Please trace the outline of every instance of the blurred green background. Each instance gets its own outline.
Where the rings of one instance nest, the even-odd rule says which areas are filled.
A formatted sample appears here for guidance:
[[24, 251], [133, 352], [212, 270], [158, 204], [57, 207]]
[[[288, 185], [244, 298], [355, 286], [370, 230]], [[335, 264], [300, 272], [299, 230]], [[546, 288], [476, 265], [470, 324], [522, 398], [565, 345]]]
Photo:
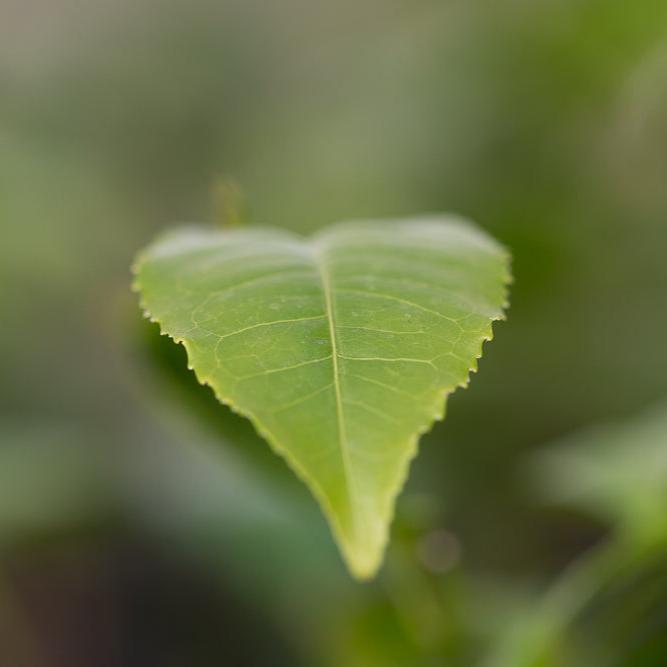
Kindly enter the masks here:
[[[340, 0], [336, 3], [244, 0], [136, 1], [4, 0], [0, 3], [0, 365], [0, 664], [15, 667], [200, 667], [214, 665], [337, 667], [640, 667], [667, 665], [667, 3], [663, 0], [417, 0]], [[353, 583], [341, 564], [323, 518], [305, 489], [244, 421], [230, 414], [186, 371], [182, 351], [141, 320], [128, 273], [135, 252], [168, 224], [219, 219], [224, 181], [232, 177], [243, 188], [250, 221], [306, 233], [338, 219], [452, 211], [474, 219], [512, 249], [515, 277], [509, 321], [499, 325], [469, 389], [452, 396], [447, 419], [425, 437], [399, 505], [385, 566], [375, 583]]]

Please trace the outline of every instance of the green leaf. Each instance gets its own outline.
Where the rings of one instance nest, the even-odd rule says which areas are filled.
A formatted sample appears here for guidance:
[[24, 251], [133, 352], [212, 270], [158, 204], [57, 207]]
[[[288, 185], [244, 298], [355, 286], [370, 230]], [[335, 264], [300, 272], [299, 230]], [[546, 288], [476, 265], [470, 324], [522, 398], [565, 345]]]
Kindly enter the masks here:
[[186, 347], [189, 363], [201, 383], [210, 385], [220, 401], [250, 419], [257, 430], [305, 482], [320, 503], [351, 572], [360, 579], [372, 576], [381, 563], [396, 496], [403, 484], [420, 436], [444, 415], [445, 399], [457, 387], [466, 385], [480, 355], [483, 342], [492, 338], [492, 321], [502, 318], [509, 275], [507, 254], [490, 238], [464, 221], [431, 217], [400, 221], [373, 221], [337, 224], [308, 240], [279, 229], [259, 229], [220, 231], [190, 227], [167, 234], [148, 248], [136, 262], [136, 282], [146, 314], [160, 325], [163, 332]]
[[646, 409], [638, 415], [626, 420], [594, 425], [563, 439], [540, 452], [531, 463], [529, 470], [542, 496], [551, 501], [580, 507], [598, 518], [616, 525], [626, 537], [638, 540], [667, 538], [667, 520], [665, 513], [667, 497], [667, 404], [663, 402]]

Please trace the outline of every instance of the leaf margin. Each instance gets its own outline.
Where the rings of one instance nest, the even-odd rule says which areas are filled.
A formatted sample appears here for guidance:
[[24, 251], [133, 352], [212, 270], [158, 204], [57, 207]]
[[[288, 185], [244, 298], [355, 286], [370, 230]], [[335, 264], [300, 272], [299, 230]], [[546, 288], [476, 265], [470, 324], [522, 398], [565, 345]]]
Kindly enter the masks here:
[[[451, 389], [443, 389], [435, 412], [415, 431], [406, 444], [406, 449], [399, 466], [400, 474], [383, 499], [384, 509], [382, 539], [373, 557], [361, 564], [350, 551], [337, 515], [316, 479], [306, 472], [290, 453], [251, 410], [240, 408], [232, 397], [221, 395], [210, 379], [194, 368], [192, 361], [193, 354], [185, 338], [172, 335], [164, 329], [161, 320], [150, 313], [142, 292], [139, 275], [141, 266], [153, 248], [165, 243], [168, 237], [189, 228], [194, 231], [234, 231], [202, 225], [175, 226], [162, 232], [136, 255], [131, 268], [132, 279], [131, 290], [139, 295], [139, 305], [145, 319], [159, 326], [161, 335], [184, 347], [188, 359], [187, 368], [193, 372], [198, 383], [210, 388], [218, 402], [249, 421], [259, 436], [284, 460], [288, 467], [314, 496], [330, 527], [333, 538], [351, 574], [359, 581], [368, 581], [376, 575], [382, 563], [390, 539], [391, 527], [395, 517], [397, 500], [405, 487], [413, 461], [418, 456], [420, 439], [446, 418], [448, 399], [458, 389], [465, 389], [469, 386], [472, 374], [478, 372], [479, 362], [483, 355], [484, 344], [494, 339], [494, 322], [507, 321], [507, 312], [510, 306], [509, 290], [514, 281], [511, 269], [512, 255], [506, 247], [472, 221], [457, 215], [440, 213], [416, 215], [403, 218], [345, 220], [317, 229], [308, 236], [281, 228], [266, 226], [247, 226], [246, 231], [281, 233], [314, 248], [321, 239], [336, 229], [365, 223], [392, 222], [425, 222], [434, 220], [461, 227], [480, 236], [479, 240], [492, 245], [502, 259], [503, 273], [501, 277], [502, 298], [497, 315], [488, 317], [488, 321], [480, 332], [479, 342], [465, 378]], [[333, 327], [331, 312], [327, 306], [327, 317], [333, 342]], [[315, 268], [321, 276], [320, 266]], [[327, 292], [323, 280], [323, 292]]]

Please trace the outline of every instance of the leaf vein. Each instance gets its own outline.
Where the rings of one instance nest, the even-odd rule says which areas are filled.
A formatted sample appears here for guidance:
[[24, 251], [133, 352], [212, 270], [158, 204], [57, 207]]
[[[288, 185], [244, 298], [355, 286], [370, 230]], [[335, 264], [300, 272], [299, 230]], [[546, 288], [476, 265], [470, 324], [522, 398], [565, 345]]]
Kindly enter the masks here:
[[322, 362], [331, 359], [332, 355], [331, 354], [324, 357], [314, 359], [283, 367], [265, 370], [261, 372], [243, 376], [236, 377], [237, 382], [243, 381], [266, 375], [268, 375], [298, 368], [308, 365]]
[[362, 295], [376, 298], [395, 301], [421, 310], [437, 316], [454, 324], [461, 329], [461, 326], [456, 319], [445, 315], [435, 310], [412, 301], [391, 295], [365, 290], [349, 288], [340, 288], [336, 291]]

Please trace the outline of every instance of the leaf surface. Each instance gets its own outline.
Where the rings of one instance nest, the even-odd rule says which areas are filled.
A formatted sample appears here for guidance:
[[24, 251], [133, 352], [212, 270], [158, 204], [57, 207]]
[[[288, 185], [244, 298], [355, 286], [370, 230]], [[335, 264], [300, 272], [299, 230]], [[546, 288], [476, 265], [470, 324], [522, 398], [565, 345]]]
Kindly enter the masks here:
[[162, 331], [186, 347], [190, 365], [201, 382], [211, 386], [219, 400], [250, 419], [258, 431], [306, 483], [320, 503], [351, 572], [360, 579], [372, 576], [381, 562], [396, 496], [403, 484], [420, 435], [444, 416], [446, 396], [457, 387], [466, 385], [484, 343], [492, 337], [492, 322], [502, 317], [509, 274], [507, 254], [492, 239], [468, 223], [450, 218], [426, 218], [339, 223], [308, 239], [281, 230], [256, 228], [224, 231], [188, 228], [166, 234], [141, 254], [136, 265], [136, 282], [146, 314], [160, 324]]

